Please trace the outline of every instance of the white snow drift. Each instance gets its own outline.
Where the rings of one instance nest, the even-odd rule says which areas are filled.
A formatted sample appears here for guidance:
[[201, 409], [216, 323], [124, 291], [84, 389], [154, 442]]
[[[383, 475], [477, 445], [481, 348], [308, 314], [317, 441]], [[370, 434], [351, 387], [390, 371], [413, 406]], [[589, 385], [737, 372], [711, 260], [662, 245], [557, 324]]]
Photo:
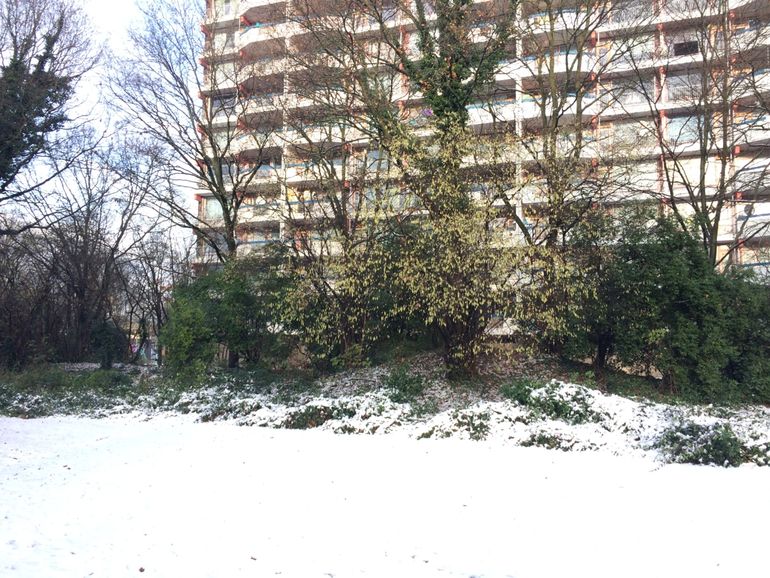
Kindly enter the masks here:
[[603, 452], [564, 452], [518, 447], [494, 437], [478, 442], [455, 439], [412, 439], [403, 435], [345, 436], [319, 430], [295, 431], [236, 426], [234, 422], [194, 423], [192, 417], [171, 416], [148, 418], [116, 416], [100, 420], [69, 417], [28, 420], [0, 418], [0, 575], [21, 578], [158, 576], [163, 577], [430, 577], [434, 576], [544, 578], [767, 577], [766, 525], [770, 517], [770, 469], [747, 465], [737, 468], [665, 465], [642, 455], [619, 457]]

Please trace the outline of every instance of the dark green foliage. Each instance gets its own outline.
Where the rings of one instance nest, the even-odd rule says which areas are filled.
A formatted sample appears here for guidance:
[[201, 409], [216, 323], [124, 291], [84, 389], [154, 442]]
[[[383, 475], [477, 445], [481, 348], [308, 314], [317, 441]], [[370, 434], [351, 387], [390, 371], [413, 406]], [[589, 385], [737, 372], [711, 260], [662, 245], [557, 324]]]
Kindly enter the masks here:
[[0, 373], [0, 384], [10, 387], [17, 391], [25, 391], [47, 393], [68, 390], [96, 390], [102, 392], [121, 392], [131, 387], [132, 381], [131, 376], [121, 371], [101, 369], [93, 371], [70, 372], [53, 365], [41, 365], [30, 367], [20, 372], [6, 372]]
[[129, 349], [129, 343], [127, 338], [124, 333], [120, 330], [112, 320], [104, 320], [94, 331], [92, 337], [93, 344], [92, 349], [98, 357], [100, 365], [103, 370], [110, 369], [115, 361], [124, 361]]
[[558, 449], [564, 451], [569, 451], [571, 444], [563, 440], [556, 435], [540, 432], [536, 434], [533, 434], [527, 439], [521, 442], [521, 446], [526, 447], [541, 447], [549, 449]]
[[666, 431], [660, 439], [657, 445], [665, 452], [671, 461], [678, 463], [703, 464], [714, 464], [722, 466], [737, 466], [744, 462], [744, 450], [743, 446], [729, 425], [715, 425], [709, 426], [688, 422], [684, 422], [673, 427]]
[[77, 385], [82, 388], [115, 393], [130, 390], [133, 386], [133, 382], [131, 376], [121, 371], [104, 369], [91, 372], [86, 372], [75, 374], [74, 380]]
[[342, 241], [342, 254], [332, 259], [293, 259], [287, 274], [286, 290], [279, 295], [280, 325], [295, 335], [316, 368], [327, 371], [342, 367], [348, 367], [368, 364], [373, 353], [392, 337], [401, 338], [418, 335], [422, 324], [404, 306], [404, 290], [394, 282], [396, 264], [399, 260], [400, 246], [388, 235], [376, 237], [367, 233], [364, 237]]
[[530, 396], [530, 406], [544, 417], [572, 424], [582, 424], [590, 421], [597, 422], [601, 420], [601, 415], [592, 409], [590, 402], [581, 388], [571, 391], [562, 390], [555, 381], [546, 386], [535, 395]]
[[540, 387], [540, 385], [528, 379], [522, 379], [520, 378], [504, 384], [500, 387], [500, 392], [503, 397], [510, 400], [526, 406], [530, 404], [530, 395], [533, 389]]
[[417, 31], [420, 58], [415, 60], [402, 58], [402, 63], [408, 76], [419, 90], [423, 92], [426, 103], [431, 106], [433, 113], [442, 121], [466, 123], [468, 114], [466, 106], [478, 97], [479, 89], [494, 81], [494, 75], [512, 31], [510, 13], [504, 11], [499, 14], [494, 24], [487, 24], [495, 29], [488, 44], [473, 42], [474, 25], [479, 25], [479, 15], [474, 9], [474, 0], [441, 0], [429, 3], [436, 13], [435, 23], [425, 16], [426, 1], [418, 0], [415, 5], [419, 23]]
[[0, 193], [25, 168], [45, 145], [46, 136], [62, 127], [68, 119], [61, 109], [73, 93], [72, 79], [52, 72], [57, 53], [63, 49], [59, 44], [65, 24], [62, 14], [44, 38], [41, 54], [31, 54], [34, 47], [33, 38], [26, 38], [8, 63], [0, 69], [0, 161]]
[[396, 403], [407, 403], [412, 402], [423, 393], [425, 386], [423, 378], [418, 375], [410, 374], [406, 367], [401, 366], [391, 371], [384, 385], [391, 390], [390, 399]]
[[517, 379], [503, 385], [500, 389], [501, 395], [532, 410], [535, 417], [541, 417], [563, 421], [572, 424], [586, 423], [590, 421], [597, 422], [601, 420], [602, 416], [592, 408], [590, 400], [585, 394], [585, 390], [579, 387], [575, 389], [567, 388], [555, 381], [545, 384], [540, 384], [534, 381], [526, 379]]
[[468, 432], [470, 439], [476, 441], [480, 441], [485, 439], [489, 433], [490, 429], [489, 422], [490, 417], [488, 413], [474, 413], [460, 412], [455, 416], [456, 420], [456, 426], [460, 429]]
[[29, 367], [22, 372], [0, 372], [0, 414], [27, 418], [47, 416], [62, 413], [77, 413], [104, 410], [124, 404], [128, 400], [135, 399], [140, 393], [130, 376], [118, 370], [104, 370], [73, 372], [68, 372], [56, 366], [41, 365]]
[[770, 290], [743, 275], [714, 271], [704, 250], [692, 237], [668, 220], [658, 218], [651, 227], [648, 214], [633, 215], [614, 231], [616, 241], [610, 249], [606, 238], [603, 245], [579, 246], [587, 275], [594, 286], [594, 294], [573, 310], [565, 352], [574, 358], [592, 357], [597, 374], [611, 361], [621, 365], [659, 370], [663, 377], [662, 384], [667, 390], [695, 400], [712, 402], [741, 401], [770, 402], [766, 361], [770, 348], [770, 329], [767, 322], [770, 305]]
[[283, 287], [283, 281], [278, 273], [277, 264], [265, 260], [257, 262], [233, 260], [220, 271], [214, 271], [197, 279], [188, 286], [178, 288], [175, 292], [168, 323], [161, 335], [161, 342], [168, 349], [167, 364], [173, 370], [192, 373], [200, 373], [213, 362], [217, 353], [226, 349], [228, 353], [228, 367], [237, 367], [241, 361], [252, 364], [277, 355], [282, 343], [282, 337], [275, 326], [275, 308]]
[[310, 429], [318, 427], [331, 420], [347, 417], [353, 417], [356, 413], [354, 409], [343, 404], [337, 404], [332, 406], [314, 405], [307, 405], [292, 413], [284, 422], [283, 427], [289, 429]]

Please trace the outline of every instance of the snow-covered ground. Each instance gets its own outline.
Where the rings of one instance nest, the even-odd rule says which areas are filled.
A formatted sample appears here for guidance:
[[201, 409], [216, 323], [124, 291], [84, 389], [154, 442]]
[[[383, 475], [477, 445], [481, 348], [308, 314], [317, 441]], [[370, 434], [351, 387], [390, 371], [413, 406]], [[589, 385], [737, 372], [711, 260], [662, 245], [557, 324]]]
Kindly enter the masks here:
[[401, 431], [386, 435], [339, 435], [320, 429], [300, 431], [238, 426], [234, 420], [195, 424], [195, 416], [160, 414], [150, 418], [137, 414], [99, 419], [57, 417], [28, 420], [0, 417], [0, 575], [6, 577], [117, 577], [141, 575], [163, 577], [429, 577], [434, 576], [543, 578], [768, 577], [767, 539], [770, 516], [770, 468], [745, 465], [738, 468], [666, 465], [643, 453], [615, 457], [608, 452], [564, 452], [535, 447], [518, 447], [496, 435], [477, 442], [457, 438], [417, 440]]

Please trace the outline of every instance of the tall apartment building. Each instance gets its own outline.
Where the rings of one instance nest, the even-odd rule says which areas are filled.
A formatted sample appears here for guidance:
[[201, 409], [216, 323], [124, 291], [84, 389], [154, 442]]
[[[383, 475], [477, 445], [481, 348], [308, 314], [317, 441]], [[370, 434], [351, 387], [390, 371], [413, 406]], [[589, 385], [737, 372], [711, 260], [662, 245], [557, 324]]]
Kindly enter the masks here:
[[[557, 148], [577, 166], [596, 167], [602, 178], [575, 175], [575, 201], [604, 203], [609, 208], [648, 198], [684, 218], [696, 217], [697, 226], [714, 230], [715, 260], [761, 268], [770, 255], [770, 129], [770, 4], [765, 0], [525, 0], [514, 9], [515, 30], [496, 69], [494, 87], [467, 108], [470, 126], [481, 135], [504, 134], [515, 151], [501, 162], [516, 175], [512, 194], [522, 219], [535, 232], [543, 194], [543, 142], [548, 131], [555, 132]], [[354, 65], [372, 68], [371, 78], [386, 90], [408, 124], [419, 130], [421, 120], [429, 116], [418, 87], [410, 86], [392, 62], [392, 46], [380, 41], [384, 29], [391, 31], [406, 50], [417, 51], [414, 24], [399, 8], [401, 0], [367, 2], [377, 10], [357, 17], [347, 8], [355, 3], [320, 0], [209, 0], [209, 17], [203, 26], [208, 48], [201, 60], [211, 80], [200, 98], [223, 145], [213, 154], [242, 186], [243, 203], [238, 222], [239, 253], [276, 240], [311, 243], [324, 237], [314, 225], [324, 214], [321, 182], [332, 177], [352, 192], [345, 202], [359, 202], [367, 197], [367, 178], [397, 188], [397, 178], [363, 122], [346, 123], [340, 114], [347, 104], [351, 117], [358, 115], [346, 88], [331, 71], [340, 66], [325, 39], [343, 31], [370, 61]], [[510, 10], [510, 4], [492, 0], [475, 2], [473, 32], [481, 44], [489, 38], [500, 10]], [[205, 192], [199, 196], [200, 217], [215, 227], [222, 207]], [[424, 1], [425, 19], [435, 19], [430, 2]], [[200, 260], [210, 258], [202, 246]], [[490, 160], [485, 173], [496, 170]]]

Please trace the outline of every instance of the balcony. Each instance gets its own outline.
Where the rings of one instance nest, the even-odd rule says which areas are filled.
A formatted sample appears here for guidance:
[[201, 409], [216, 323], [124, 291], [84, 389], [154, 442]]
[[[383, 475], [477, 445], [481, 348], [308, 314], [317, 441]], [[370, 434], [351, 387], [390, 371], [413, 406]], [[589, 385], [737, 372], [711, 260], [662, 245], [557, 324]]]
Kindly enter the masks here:
[[[527, 17], [527, 24], [531, 33], [544, 33], [552, 30], [556, 31], [573, 30], [581, 26], [585, 26], [585, 21], [590, 15], [582, 14], [576, 9], [572, 8], [566, 8], [559, 11], [541, 12], [532, 14]], [[591, 20], [596, 18], [594, 15]]]
[[525, 55], [521, 60], [519, 72], [522, 76], [536, 76], [550, 74], [560, 74], [569, 73], [574, 75], [578, 73], [588, 75], [596, 66], [596, 59], [594, 53], [586, 51], [581, 54], [574, 48], [565, 48], [555, 53], [551, 62], [551, 53]]
[[258, 88], [264, 88], [255, 81], [269, 77], [273, 77], [283, 74], [286, 68], [287, 63], [285, 57], [281, 54], [261, 53], [260, 46], [252, 45], [250, 51], [243, 53], [244, 57], [244, 62], [240, 74], [244, 84], [256, 84]]
[[270, 132], [245, 132], [234, 138], [231, 144], [231, 154], [248, 156], [250, 153], [255, 155], [259, 154], [266, 149], [275, 148], [281, 148], [284, 144], [284, 133], [283, 129], [277, 129]]
[[298, 126], [285, 130], [283, 136], [285, 142], [300, 145], [314, 143], [344, 143], [357, 142], [363, 139], [365, 140], [365, 135], [360, 131], [356, 129], [339, 125], [330, 125], [306, 124], [308, 125]]
[[255, 9], [263, 8], [263, 7], [271, 5], [285, 4], [286, 0], [241, 0], [239, 5], [238, 12], [239, 16], [249, 16], [249, 12]]
[[475, 126], [491, 124], [497, 122], [508, 122], [516, 119], [517, 105], [516, 101], [512, 98], [506, 99], [497, 99], [487, 102], [478, 103], [467, 106], [469, 117], [469, 125]]
[[307, 162], [298, 162], [288, 164], [286, 168], [286, 179], [288, 183], [293, 184], [321, 181], [334, 177], [338, 179], [344, 178], [348, 168], [342, 159], [334, 159], [323, 163]]
[[734, 132], [734, 138], [736, 142], [748, 144], [757, 143], [766, 143], [770, 138], [770, 113], [754, 113], [745, 115], [735, 119], [733, 128]]
[[296, 28], [292, 23], [282, 22], [268, 22], [264, 23], [256, 22], [248, 26], [240, 29], [238, 43], [242, 50], [251, 51], [252, 45], [271, 40], [285, 38], [296, 32]]
[[[255, 121], [260, 117], [267, 117], [272, 118], [277, 112], [283, 110], [282, 103], [283, 94], [278, 92], [254, 95], [244, 99], [242, 113], [242, 117], [245, 122]], [[253, 122], [251, 126], [255, 126]]]

